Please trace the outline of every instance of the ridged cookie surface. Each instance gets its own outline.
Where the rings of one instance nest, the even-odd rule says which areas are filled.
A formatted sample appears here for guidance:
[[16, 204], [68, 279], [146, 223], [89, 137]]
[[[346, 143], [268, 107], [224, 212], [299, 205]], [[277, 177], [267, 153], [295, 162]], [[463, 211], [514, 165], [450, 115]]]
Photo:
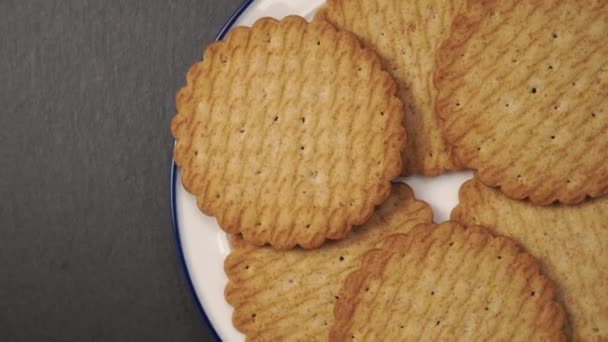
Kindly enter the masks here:
[[558, 296], [565, 305], [568, 314], [574, 340], [589, 341], [608, 340], [608, 197], [591, 200], [577, 206], [558, 205], [542, 207], [519, 201], [511, 200], [495, 189], [485, 186], [478, 181], [473, 180], [464, 184], [460, 191], [460, 203], [452, 213], [451, 218], [464, 224], [487, 226], [499, 234], [509, 236], [519, 241], [523, 247], [542, 262], [544, 273], [557, 282]]
[[466, 166], [477, 170], [478, 178], [487, 185], [501, 188], [509, 197], [517, 199], [529, 198], [533, 203], [545, 205], [557, 201], [568, 204], [578, 204], [588, 196], [597, 197], [608, 193], [608, 39], [608, 2], [601, 0], [507, 0], [503, 1], [471, 1], [473, 5], [461, 16], [456, 19], [450, 36], [439, 50], [436, 83], [438, 90], [437, 112], [444, 121], [444, 136], [454, 146], [456, 155]]
[[400, 152], [405, 142], [402, 102], [395, 96], [396, 85], [372, 50], [363, 48], [353, 34], [337, 31], [328, 23], [307, 23], [303, 18], [291, 16], [279, 21], [268, 18], [259, 19], [251, 28], [239, 27], [232, 30], [224, 40], [213, 43], [205, 52], [204, 59], [189, 69], [186, 86], [177, 95], [177, 114], [172, 122], [172, 132], [176, 139], [174, 157], [182, 172], [181, 176], [184, 187], [197, 197], [198, 206], [206, 214], [217, 217], [220, 226], [229, 233], [242, 233], [245, 239], [257, 245], [269, 244], [280, 249], [292, 248], [297, 244], [307, 248], [318, 247], [327, 238], [342, 239], [353, 226], [368, 221], [375, 206], [381, 203], [390, 194], [390, 181], [399, 174], [401, 166]]
[[395, 184], [389, 199], [379, 207], [370, 222], [353, 230], [346, 239], [326, 244], [322, 248], [308, 251], [300, 249], [285, 251], [278, 251], [268, 247], [256, 247], [233, 235], [233, 250], [225, 262], [225, 270], [229, 280], [225, 293], [226, 299], [234, 308], [233, 321], [236, 328], [245, 334], [250, 341], [326, 341], [333, 321], [333, 307], [344, 278], [359, 266], [359, 257], [391, 234], [407, 232], [418, 224], [432, 222], [432, 210], [425, 202], [416, 201], [410, 188], [402, 184]]
[[519, 248], [513, 240], [505, 237], [494, 237], [487, 229], [479, 227], [464, 227], [452, 222], [439, 225], [419, 225], [407, 234], [388, 237], [382, 249], [373, 249], [363, 257], [361, 268], [348, 276], [340, 293], [340, 298], [335, 306], [335, 322], [330, 335], [330, 341], [557, 341], [565, 339], [562, 330], [565, 322], [563, 308], [554, 301], [553, 284], [539, 272], [538, 262]]
[[316, 20], [326, 20], [341, 29], [345, 29], [356, 33], [366, 45], [374, 48], [382, 58], [385, 66], [398, 83], [400, 97], [406, 107], [406, 127], [408, 131], [408, 145], [403, 151], [404, 175], [419, 173], [431, 176], [437, 175], [445, 171], [458, 169], [450, 147], [444, 141], [435, 111], [436, 91], [433, 84], [433, 74], [435, 70], [435, 56], [440, 43], [448, 36], [452, 21], [466, 0], [328, 0], [325, 6], [317, 13]]

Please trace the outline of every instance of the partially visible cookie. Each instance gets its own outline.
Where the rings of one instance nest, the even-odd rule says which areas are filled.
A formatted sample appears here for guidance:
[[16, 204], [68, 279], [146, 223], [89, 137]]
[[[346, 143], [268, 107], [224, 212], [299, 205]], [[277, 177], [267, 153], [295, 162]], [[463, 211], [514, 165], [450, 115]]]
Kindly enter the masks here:
[[197, 197], [198, 206], [205, 214], [217, 217], [219, 225], [228, 233], [241, 233], [246, 240], [257, 245], [269, 244], [276, 248], [287, 249], [299, 245], [306, 248], [318, 247], [327, 239], [340, 239], [347, 235], [352, 226], [365, 223], [371, 216], [375, 206], [383, 202], [390, 193], [390, 181], [400, 173], [401, 165], [400, 153], [405, 143], [405, 130], [403, 126], [403, 105], [396, 95], [396, 84], [383, 69], [380, 60], [371, 49], [363, 48], [354, 34], [336, 31], [329, 23], [320, 22], [309, 24], [302, 17], [290, 16], [280, 21], [267, 18], [259, 19], [251, 28], [239, 27], [232, 30], [223, 41], [216, 42], [207, 48], [203, 59], [188, 71], [187, 84], [177, 95], [177, 113], [172, 122], [172, 132], [176, 140], [174, 158], [181, 171], [182, 183], [186, 189]]
[[403, 151], [402, 157], [404, 161], [403, 176], [418, 173], [430, 176], [435, 176], [447, 170], [456, 170], [461, 167], [453, 156], [450, 145], [446, 144], [440, 130], [439, 120], [435, 113], [436, 91], [433, 84], [433, 76], [435, 69], [435, 56], [440, 44], [449, 34], [452, 21], [465, 4], [465, 0], [435, 0], [421, 1], [377, 0], [328, 0], [326, 4], [317, 14], [315, 19], [328, 21], [338, 28], [348, 30], [357, 34], [366, 45], [375, 49], [382, 58], [385, 66], [398, 83], [399, 95], [406, 107], [406, 127], [408, 131], [408, 145]]
[[511, 200], [495, 189], [485, 186], [475, 179], [464, 184], [460, 191], [460, 203], [452, 213], [451, 218], [463, 224], [487, 226], [499, 234], [506, 235], [518, 240], [530, 253], [539, 258], [542, 263], [544, 273], [557, 282], [559, 298], [564, 303], [568, 313], [574, 340], [589, 341], [608, 340], [608, 197], [591, 200], [576, 206], [555, 205], [543, 207], [520, 201]]
[[529, 198], [533, 203], [545, 205], [558, 201], [567, 204], [578, 204], [588, 197], [597, 197], [608, 194], [608, 14], [608, 0], [507, 0], [491, 1], [471, 1], [472, 6], [456, 19], [450, 36], [439, 49], [436, 83], [438, 89], [437, 112], [444, 121], [443, 130], [446, 139], [465, 166], [476, 170], [480, 180], [487, 185], [500, 188], [508, 196], [515, 199]]
[[335, 307], [335, 322], [330, 335], [330, 341], [477, 341], [485, 340], [502, 341], [564, 341], [563, 328], [565, 322], [563, 309], [554, 299], [554, 286], [551, 281], [539, 273], [538, 261], [520, 249], [513, 240], [505, 237], [495, 237], [482, 227], [464, 227], [452, 222], [437, 225], [419, 225], [409, 233], [389, 237], [382, 248], [369, 251], [363, 258], [361, 267], [346, 278]]
[[359, 256], [375, 246], [387, 236], [397, 233], [405, 233], [418, 224], [432, 222], [432, 210], [426, 203], [416, 200], [410, 188], [403, 184], [395, 184], [388, 200], [378, 208], [370, 222], [357, 228], [344, 240], [328, 243], [321, 248], [308, 251], [300, 249], [285, 251], [278, 251], [268, 247], [255, 247], [236, 236], [232, 236], [233, 251], [225, 261], [225, 270], [229, 280], [225, 292], [226, 300], [234, 307], [233, 322], [235, 327], [246, 335], [248, 341], [326, 341], [333, 321], [333, 307], [344, 278], [359, 266]]

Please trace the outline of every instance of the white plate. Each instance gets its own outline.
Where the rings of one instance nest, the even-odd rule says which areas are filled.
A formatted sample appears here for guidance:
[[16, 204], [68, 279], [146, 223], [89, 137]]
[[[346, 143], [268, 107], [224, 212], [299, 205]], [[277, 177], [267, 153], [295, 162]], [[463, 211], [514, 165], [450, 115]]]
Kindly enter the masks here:
[[[243, 341], [245, 337], [234, 328], [231, 321], [232, 309], [224, 300], [224, 288], [228, 280], [223, 269], [223, 261], [230, 251], [226, 234], [220, 229], [215, 220], [200, 213], [194, 197], [186, 192], [181, 184], [179, 172], [173, 163], [171, 178], [171, 201], [173, 226], [178, 254], [184, 273], [188, 287], [192, 294], [195, 303], [203, 319], [216, 333], [215, 337], [227, 341]], [[447, 220], [452, 208], [457, 204], [458, 190], [463, 182], [472, 177], [472, 172], [459, 172], [432, 178], [416, 177], [401, 179], [413, 188], [417, 198], [427, 201], [433, 208], [435, 221], [440, 222]], [[268, 16], [280, 19], [290, 14], [296, 14], [310, 19], [325, 0], [247, 0], [232, 16], [218, 36], [219, 39], [232, 27], [241, 25], [250, 26], [259, 18]]]

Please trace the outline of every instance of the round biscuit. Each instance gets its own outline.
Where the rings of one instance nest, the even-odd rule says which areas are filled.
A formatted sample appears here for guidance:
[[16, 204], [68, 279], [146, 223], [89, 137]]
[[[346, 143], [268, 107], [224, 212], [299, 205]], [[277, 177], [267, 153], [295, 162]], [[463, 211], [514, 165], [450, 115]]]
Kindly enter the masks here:
[[420, 225], [405, 235], [401, 234], [387, 238], [382, 248], [369, 251], [364, 257], [360, 269], [350, 274], [345, 281], [334, 309], [335, 321], [330, 333], [330, 341], [479, 341], [484, 340], [507, 341], [557, 341], [565, 339], [563, 332], [565, 321], [563, 308], [554, 300], [553, 283], [539, 273], [538, 261], [523, 251], [510, 238], [493, 236], [487, 229], [480, 227], [463, 227], [451, 221], [438, 225]]
[[455, 20], [451, 34], [439, 50], [435, 83], [438, 89], [437, 112], [442, 119], [444, 136], [464, 165], [477, 171], [478, 178], [487, 185], [500, 188], [508, 196], [515, 199], [529, 198], [533, 203], [545, 205], [557, 202], [576, 205], [588, 197], [597, 197], [608, 194], [608, 42], [608, 2], [595, 0], [499, 1], [476, 2]]
[[307, 23], [302, 17], [290, 16], [280, 21], [269, 18], [260, 19], [251, 28], [239, 27], [232, 30], [224, 40], [216, 42], [207, 48], [203, 60], [189, 69], [186, 86], [177, 95], [177, 114], [172, 121], [172, 132], [176, 140], [174, 158], [181, 171], [181, 178], [185, 189], [196, 196], [199, 208], [208, 215], [217, 217], [219, 225], [228, 233], [241, 233], [245, 240], [257, 245], [269, 244], [278, 249], [288, 249], [298, 245], [307, 248], [319, 247], [326, 239], [342, 239], [353, 225], [364, 224], [371, 216], [374, 208], [389, 196], [391, 180], [399, 174], [401, 166], [400, 152], [405, 142], [405, 130], [403, 126], [403, 105], [395, 95], [396, 87], [394, 81], [382, 68], [380, 60], [372, 50], [363, 48], [354, 34], [336, 31], [329, 23]]

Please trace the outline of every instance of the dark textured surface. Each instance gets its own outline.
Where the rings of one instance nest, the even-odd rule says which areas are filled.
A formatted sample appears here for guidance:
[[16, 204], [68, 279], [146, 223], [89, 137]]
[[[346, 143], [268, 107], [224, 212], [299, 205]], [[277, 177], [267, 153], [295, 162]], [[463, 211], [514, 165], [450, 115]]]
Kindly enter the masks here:
[[203, 47], [211, 41], [223, 23], [238, 6], [242, 0], [124, 1], [2, 1], [0, 5], [0, 173], [0, 341], [202, 341], [210, 339], [209, 333], [200, 320], [186, 290], [177, 262], [171, 233], [168, 197], [168, 181], [172, 142], [168, 126], [174, 111], [174, 94], [184, 82], [187, 67], [202, 55]]

